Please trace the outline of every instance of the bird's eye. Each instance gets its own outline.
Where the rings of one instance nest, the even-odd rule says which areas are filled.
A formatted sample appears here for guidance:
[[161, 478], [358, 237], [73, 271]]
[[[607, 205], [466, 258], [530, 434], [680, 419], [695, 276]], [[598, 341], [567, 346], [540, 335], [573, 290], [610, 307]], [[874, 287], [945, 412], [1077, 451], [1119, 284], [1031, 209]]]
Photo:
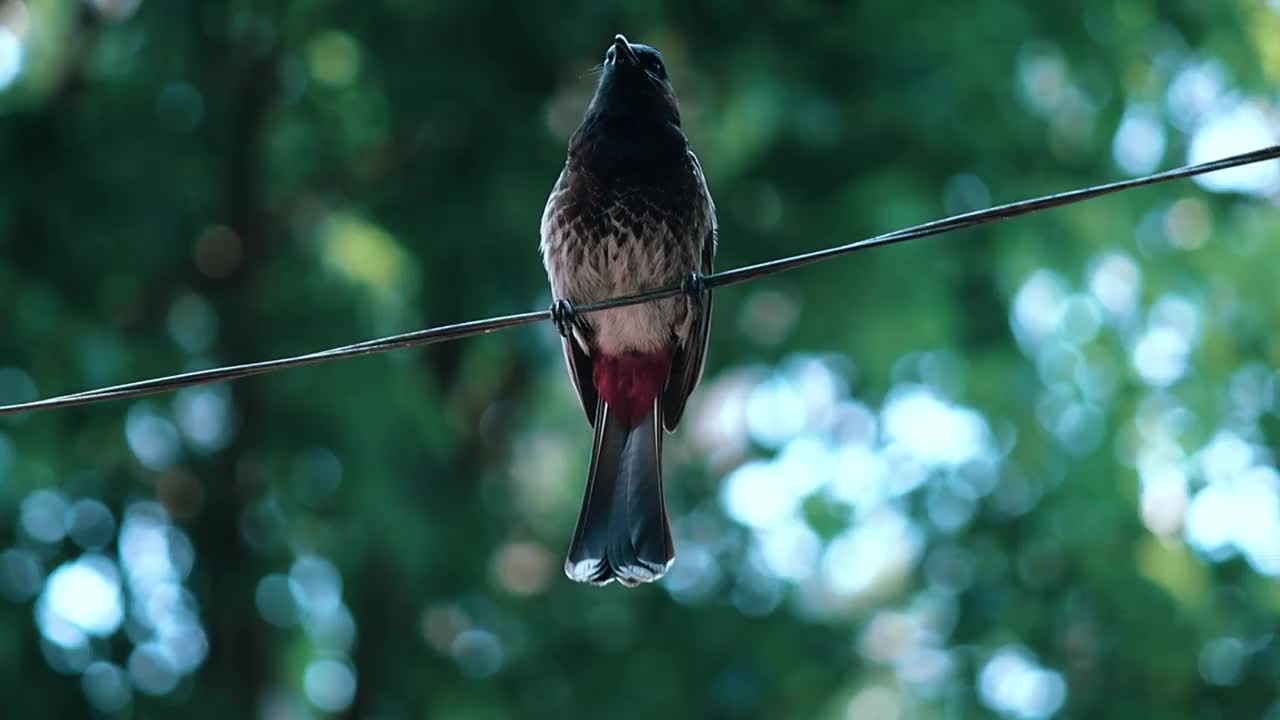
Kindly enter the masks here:
[[611, 47], [608, 50], [606, 54], [606, 60], [611, 61], [615, 58], [615, 49]]
[[650, 56], [644, 58], [642, 62], [645, 68], [659, 77], [665, 77], [665, 70], [661, 61], [655, 57]]

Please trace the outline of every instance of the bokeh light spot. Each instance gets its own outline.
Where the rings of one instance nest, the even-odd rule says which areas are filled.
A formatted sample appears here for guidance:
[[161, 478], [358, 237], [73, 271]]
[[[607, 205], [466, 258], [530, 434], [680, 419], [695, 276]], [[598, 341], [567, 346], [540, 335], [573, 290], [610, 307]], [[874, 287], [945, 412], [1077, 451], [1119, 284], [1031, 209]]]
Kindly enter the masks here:
[[329, 561], [316, 555], [304, 554], [295, 560], [289, 572], [290, 587], [298, 591], [298, 599], [305, 612], [325, 614], [335, 612], [342, 603], [342, 578], [336, 567]]
[[[27, 372], [19, 368], [13, 367], [0, 367], [0, 405], [23, 403], [35, 400], [38, 396], [38, 390], [35, 383]], [[0, 31], [4, 30], [0, 26]]]
[[242, 252], [240, 237], [232, 230], [225, 226], [217, 225], [208, 227], [198, 235], [192, 247], [192, 258], [199, 271], [210, 278], [222, 278], [231, 274], [240, 265]]
[[[1188, 163], [1200, 163], [1277, 144], [1277, 134], [1268, 116], [1267, 104], [1260, 101], [1244, 101], [1223, 109], [1215, 109], [1192, 136], [1188, 150]], [[1280, 162], [1263, 162], [1196, 176], [1193, 181], [1199, 186], [1212, 192], [1236, 192], [1262, 196], [1268, 196], [1280, 191]]]
[[1127, 107], [1116, 132], [1112, 147], [1113, 156], [1118, 166], [1128, 175], [1135, 176], [1149, 174], [1156, 169], [1164, 155], [1166, 146], [1166, 134], [1160, 118], [1151, 108], [1139, 105]]
[[1090, 291], [1106, 311], [1114, 316], [1122, 318], [1130, 316], [1136, 307], [1141, 287], [1141, 270], [1135, 261], [1125, 253], [1109, 252], [1095, 258], [1090, 264], [1089, 279]]
[[11, 548], [0, 552], [0, 594], [16, 603], [28, 601], [39, 592], [44, 580], [43, 570], [37, 555], [27, 550]]
[[1239, 680], [1245, 663], [1246, 649], [1244, 645], [1239, 639], [1231, 637], [1220, 637], [1206, 643], [1199, 656], [1198, 664], [1201, 675], [1209, 684], [1219, 686], [1228, 686], [1236, 684]]
[[925, 387], [908, 387], [896, 389], [890, 396], [882, 413], [885, 434], [888, 439], [922, 462], [932, 465], [956, 466], [983, 457], [990, 450], [990, 433], [985, 421], [977, 412], [942, 400]]
[[210, 303], [198, 294], [187, 292], [179, 296], [170, 307], [168, 315], [168, 327], [170, 335], [176, 344], [189, 353], [198, 354], [208, 350], [216, 338], [218, 329], [218, 319], [213, 307]]
[[1212, 229], [1212, 220], [1205, 202], [1195, 198], [1184, 198], [1174, 203], [1167, 215], [1168, 235], [1172, 244], [1179, 249], [1189, 251], [1201, 248], [1208, 242]]
[[87, 698], [98, 711], [108, 714], [119, 712], [130, 704], [132, 697], [132, 689], [128, 676], [122, 668], [110, 662], [98, 661], [92, 663], [86, 668], [82, 677], [82, 687]]
[[354, 700], [357, 687], [356, 675], [352, 667], [343, 661], [334, 659], [318, 659], [309, 663], [304, 671], [303, 686], [308, 700], [316, 707], [324, 712], [337, 713], [346, 710]]
[[142, 0], [92, 0], [92, 5], [107, 19], [118, 22], [128, 19], [141, 5]]
[[286, 628], [296, 626], [300, 619], [300, 600], [303, 592], [299, 585], [284, 574], [270, 574], [260, 579], [255, 592], [255, 605], [262, 617], [268, 622], [279, 627]]
[[985, 209], [991, 205], [991, 198], [990, 191], [986, 183], [978, 176], [971, 174], [961, 174], [950, 177], [943, 185], [943, 204], [945, 212], [949, 215], [955, 215]]
[[921, 533], [911, 520], [896, 510], [886, 508], [879, 510], [833, 539], [826, 549], [822, 561], [822, 578], [826, 586], [837, 595], [857, 598], [887, 590], [910, 571], [921, 549]]
[[23, 47], [21, 41], [15, 32], [6, 25], [0, 24], [0, 92], [2, 92], [15, 82], [23, 70]]
[[775, 526], [794, 515], [798, 507], [800, 498], [773, 472], [771, 464], [763, 461], [751, 461], [737, 468], [725, 478], [722, 493], [722, 501], [728, 514], [740, 522], [755, 527], [766, 528]]
[[84, 498], [75, 502], [69, 510], [69, 535], [76, 544], [87, 550], [99, 550], [111, 542], [115, 533], [115, 520], [110, 510], [101, 501], [91, 498]]
[[481, 678], [493, 675], [502, 667], [505, 654], [501, 643], [493, 633], [479, 629], [469, 629], [458, 634], [451, 644], [450, 653], [464, 674], [473, 678]]
[[178, 427], [189, 446], [201, 452], [213, 452], [224, 448], [234, 437], [236, 428], [230, 391], [225, 384], [203, 387], [185, 388], [177, 393], [173, 402], [173, 414]]
[[1187, 369], [1188, 357], [1191, 349], [1187, 338], [1172, 328], [1158, 326], [1151, 329], [1141, 337], [1135, 345], [1132, 354], [1132, 363], [1141, 378], [1149, 384], [1159, 387], [1164, 387], [1172, 384], [1181, 378]]
[[1019, 340], [1028, 346], [1032, 346], [1048, 336], [1057, 329], [1067, 293], [1066, 285], [1060, 277], [1048, 270], [1037, 270], [1024, 283], [1014, 297], [1012, 311], [1012, 326]]
[[336, 86], [347, 85], [354, 80], [359, 69], [360, 59], [360, 50], [354, 39], [347, 33], [335, 30], [329, 30], [316, 35], [308, 44], [306, 50], [307, 63], [313, 77], [325, 84]]
[[85, 644], [86, 636], [108, 637], [117, 631], [124, 619], [124, 605], [117, 568], [111, 560], [99, 555], [84, 555], [78, 559], [61, 565], [50, 574], [35, 608], [37, 623], [46, 638], [65, 648], [69, 648]]
[[545, 591], [553, 580], [556, 561], [550, 552], [540, 545], [528, 542], [514, 542], [503, 545], [495, 555], [493, 563], [495, 576], [502, 587], [515, 595], [534, 595]]
[[331, 450], [321, 447], [312, 447], [301, 450], [293, 461], [290, 473], [290, 487], [301, 501], [310, 505], [317, 504], [332, 494], [341, 484], [343, 469], [341, 461]]
[[375, 295], [385, 299], [401, 298], [417, 289], [416, 265], [393, 235], [382, 228], [355, 216], [343, 214], [331, 218], [324, 230], [324, 260], [329, 267], [353, 282], [363, 286]]
[[60, 542], [66, 535], [66, 519], [69, 508], [65, 499], [57, 491], [39, 490], [26, 497], [20, 506], [20, 524], [27, 536], [41, 543], [52, 544]]
[[135, 647], [128, 657], [127, 667], [134, 687], [146, 694], [155, 696], [164, 695], [173, 691], [177, 684], [179, 676], [169, 655], [160, 645], [153, 643], [144, 643]]
[[978, 679], [978, 687], [981, 699], [987, 706], [1004, 715], [1022, 720], [1036, 720], [1049, 717], [1057, 712], [1065, 702], [1067, 690], [1065, 680], [1058, 672], [1040, 667], [1023, 651], [1007, 647], [1001, 649], [983, 666]]
[[864, 718], [874, 718], [878, 720], [897, 720], [900, 716], [900, 705], [897, 693], [885, 686], [873, 685], [861, 689], [851, 697], [845, 709], [845, 717], [849, 720], [860, 720]]
[[126, 414], [125, 431], [126, 439], [130, 448], [141, 464], [150, 470], [157, 471], [167, 470], [178, 462], [181, 452], [180, 437], [177, 429], [171, 421], [162, 415], [148, 402], [141, 402], [133, 405]]

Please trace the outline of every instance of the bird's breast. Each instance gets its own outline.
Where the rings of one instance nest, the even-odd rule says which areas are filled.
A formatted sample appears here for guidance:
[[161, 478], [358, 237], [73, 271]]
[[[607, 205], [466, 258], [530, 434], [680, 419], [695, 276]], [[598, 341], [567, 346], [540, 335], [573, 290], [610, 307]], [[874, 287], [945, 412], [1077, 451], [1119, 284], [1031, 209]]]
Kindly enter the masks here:
[[[699, 267], [701, 248], [710, 227], [709, 210], [700, 209], [703, 195], [694, 183], [674, 179], [669, 186], [645, 187], [612, 186], [585, 178], [562, 178], [544, 213], [542, 232], [543, 253], [554, 296], [580, 304], [667, 286]], [[668, 344], [689, 317], [686, 299], [675, 298], [588, 315], [597, 346], [613, 351], [648, 351]]]
[[665, 186], [634, 186], [596, 181], [591, 178], [571, 177], [560, 183], [550, 199], [543, 219], [542, 242], [553, 284], [562, 284], [569, 297], [581, 303], [602, 299], [623, 292], [636, 292], [662, 286], [697, 268], [701, 247], [710, 224], [703, 196], [694, 183], [675, 179]]

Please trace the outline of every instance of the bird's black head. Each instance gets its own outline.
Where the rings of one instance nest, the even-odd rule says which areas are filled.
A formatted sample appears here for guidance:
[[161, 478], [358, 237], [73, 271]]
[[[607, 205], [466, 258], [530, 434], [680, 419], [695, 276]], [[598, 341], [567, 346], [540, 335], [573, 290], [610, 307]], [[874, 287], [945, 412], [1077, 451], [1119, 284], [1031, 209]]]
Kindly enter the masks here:
[[677, 103], [661, 54], [654, 48], [646, 45], [629, 43], [623, 35], [615, 35], [614, 43], [607, 49], [598, 85], [588, 111], [588, 117], [595, 116], [606, 123], [632, 126], [654, 124], [679, 126], [680, 121]]
[[675, 96], [660, 53], [652, 47], [629, 43], [624, 36], [618, 35], [608, 49], [594, 96], [581, 124], [569, 143], [569, 163], [578, 165], [594, 178], [635, 183], [662, 183], [687, 160], [687, 141], [682, 131]]

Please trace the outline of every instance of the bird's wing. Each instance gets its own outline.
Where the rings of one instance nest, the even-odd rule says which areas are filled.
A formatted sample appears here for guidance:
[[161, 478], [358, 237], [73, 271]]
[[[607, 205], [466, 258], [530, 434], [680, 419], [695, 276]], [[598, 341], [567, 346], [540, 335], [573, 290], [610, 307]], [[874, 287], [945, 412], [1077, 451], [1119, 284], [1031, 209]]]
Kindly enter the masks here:
[[[689, 335], [682, 343], [678, 344], [673, 358], [671, 373], [663, 393], [663, 428], [669, 432], [674, 431], [682, 416], [687, 400], [701, 379], [705, 363], [712, 309], [712, 292], [708, 289], [700, 300], [691, 303], [691, 310], [695, 315]], [[691, 151], [690, 156], [701, 188], [708, 218], [708, 225], [701, 251], [700, 272], [704, 275], [712, 274], [717, 238], [717, 226], [715, 218], [715, 208], [696, 156]]]
[[584, 328], [580, 328], [574, 333], [562, 338], [563, 350], [569, 375], [589, 422], [594, 426], [598, 395], [593, 380], [592, 359], [588, 353], [582, 349], [577, 335], [590, 331]]
[[[597, 401], [597, 392], [593, 383], [592, 361], [588, 349], [590, 345], [590, 328], [584, 322], [577, 322], [573, 332], [562, 337], [562, 347], [569, 375], [589, 422], [594, 424]], [[556, 233], [567, 231], [562, 228], [554, 230], [550, 221], [557, 211], [557, 203], [562, 202], [569, 182], [569, 169], [566, 164], [552, 190], [545, 207], [540, 231], [541, 237], [540, 247], [552, 282], [554, 295], [556, 277], [552, 270], [553, 265], [548, 255], [555, 252]]]

